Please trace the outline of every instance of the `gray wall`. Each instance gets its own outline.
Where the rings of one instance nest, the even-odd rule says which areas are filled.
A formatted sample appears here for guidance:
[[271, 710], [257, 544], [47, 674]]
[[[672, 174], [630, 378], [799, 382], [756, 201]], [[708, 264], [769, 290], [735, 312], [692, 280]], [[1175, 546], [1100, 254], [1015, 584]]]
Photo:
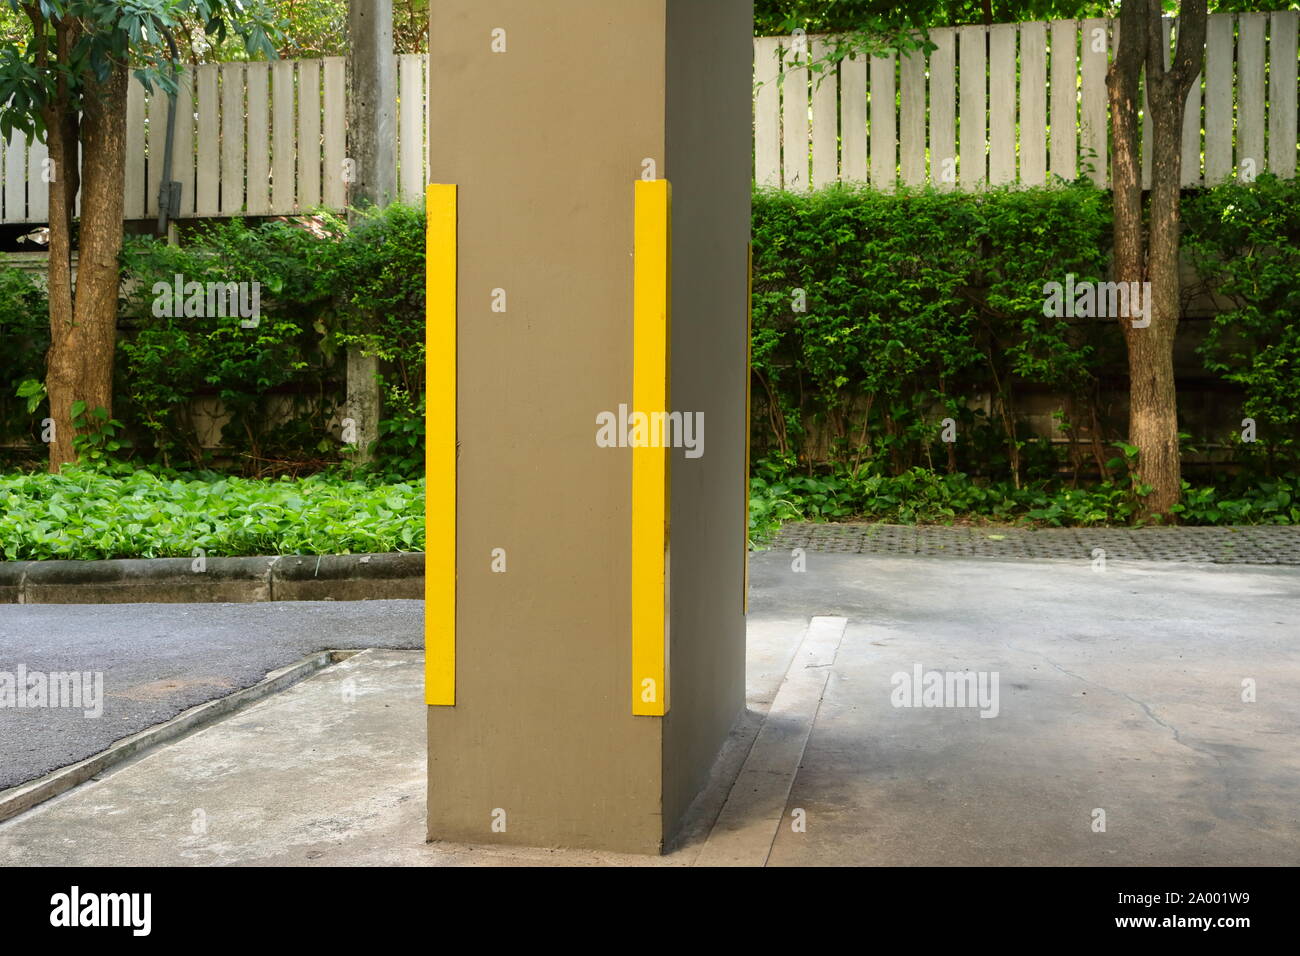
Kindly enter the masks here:
[[748, 256], [751, 193], [748, 178], [735, 172], [748, 162], [751, 150], [752, 0], [667, 0], [667, 177], [673, 191], [672, 403], [675, 410], [705, 412], [704, 455], [688, 460], [681, 449], [672, 452], [671, 542], [671, 709], [664, 724], [664, 815], [670, 830], [703, 784], [716, 753], [744, 707], [745, 626], [742, 607], [747, 520], [745, 513], [745, 458]]

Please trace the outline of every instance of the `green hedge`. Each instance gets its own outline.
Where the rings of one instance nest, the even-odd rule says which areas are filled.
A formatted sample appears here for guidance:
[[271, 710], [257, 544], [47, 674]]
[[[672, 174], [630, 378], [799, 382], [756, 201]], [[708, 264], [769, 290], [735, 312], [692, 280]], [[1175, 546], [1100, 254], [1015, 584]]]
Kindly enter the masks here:
[[[224, 449], [253, 463], [302, 460], [311, 466], [340, 458], [340, 436], [327, 425], [346, 395], [344, 355], [350, 346], [379, 356], [386, 418], [381, 422], [376, 467], [394, 479], [422, 474], [424, 363], [424, 213], [398, 203], [351, 226], [326, 212], [309, 218], [249, 225], [239, 220], [204, 227], [177, 248], [151, 238], [130, 241], [123, 252], [124, 279], [135, 291], [124, 300], [118, 389], [127, 403], [117, 416], [152, 433], [148, 458], [170, 466], [175, 458], [192, 466], [208, 465], [210, 454], [199, 448], [184, 398], [200, 391], [218, 395], [233, 417], [221, 436]], [[163, 318], [153, 315], [153, 286], [179, 274], [192, 281], [261, 282], [264, 317], [255, 329], [244, 329], [236, 318]], [[289, 420], [265, 398], [273, 392], [293, 404]]]
[[[119, 399], [114, 412], [128, 427], [141, 426], [147, 434], [136, 434], [143, 460], [157, 459], [164, 465], [204, 466], [209, 460], [191, 419], [189, 399], [199, 393], [217, 396], [232, 417], [222, 432], [222, 444], [236, 455], [249, 455], [251, 461], [309, 453], [328, 437], [325, 427], [331, 401], [338, 398], [336, 363], [328, 350], [328, 328], [320, 321], [331, 301], [329, 259], [324, 253], [339, 243], [287, 222], [275, 221], [253, 226], [236, 220], [205, 226], [176, 247], [152, 237], [131, 239], [123, 250], [124, 282], [130, 291], [123, 300], [115, 386]], [[262, 315], [254, 328], [245, 328], [238, 317], [155, 315], [155, 284], [171, 287], [177, 275], [185, 282], [260, 283]], [[275, 424], [267, 394], [279, 392], [295, 401], [291, 422]]]
[[[1076, 324], [1042, 315], [1042, 286], [1073, 271], [1079, 279], [1103, 279], [1109, 221], [1108, 195], [1094, 188], [1076, 187], [976, 194], [913, 189], [887, 194], [865, 188], [841, 187], [805, 194], [760, 189], [754, 199], [754, 368], [759, 398], [767, 400], [767, 417], [759, 416], [755, 445], [790, 460], [807, 461], [805, 421], [815, 416], [832, 439], [831, 460], [857, 466], [869, 461], [896, 475], [920, 464], [1003, 474], [1024, 468], [1026, 436], [1016, 403], [1023, 385], [1049, 386], [1086, 402], [1096, 391], [1094, 368], [1105, 343], [1095, 324]], [[952, 417], [962, 438], [953, 444], [940, 441], [940, 421]], [[972, 407], [979, 393], [994, 395], [990, 416]]]
[[[40, 415], [34, 415], [26, 400], [18, 396], [18, 389], [24, 381], [43, 380], [46, 354], [49, 344], [48, 300], [44, 288], [27, 272], [7, 266], [0, 254], [0, 358], [0, 437], [0, 444], [17, 444], [40, 445]], [[11, 459], [22, 457], [22, 452], [14, 450], [4, 456]]]
[[1200, 352], [1205, 368], [1243, 391], [1242, 415], [1256, 419], [1258, 441], [1238, 446], [1238, 453], [1268, 475], [1280, 468], [1294, 468], [1300, 459], [1300, 181], [1264, 176], [1252, 184], [1229, 183], [1207, 192], [1194, 194], [1184, 205], [1184, 245], [1203, 281], [1229, 302], [1229, 307], [1217, 314]]
[[[1110, 442], [1123, 440], [1125, 423], [1108, 404], [1123, 387], [1124, 354], [1117, 323], [1045, 318], [1042, 287], [1072, 272], [1079, 281], [1106, 278], [1111, 224], [1108, 193], [1083, 182], [1048, 188], [971, 193], [838, 187], [802, 194], [760, 189], [754, 195], [754, 456], [813, 471], [818, 467], [900, 476], [917, 467], [1024, 485], [1073, 473], [1119, 481], [1124, 468]], [[419, 475], [423, 454], [423, 213], [397, 205], [352, 229], [330, 215], [252, 225], [238, 221], [203, 227], [175, 248], [149, 238], [129, 240], [123, 255], [125, 281], [115, 411], [139, 463], [191, 468], [212, 466], [183, 410], [194, 393], [218, 395], [234, 417], [222, 438], [228, 454], [252, 475], [282, 460], [288, 470], [313, 470], [345, 457], [327, 418], [344, 399], [343, 351], [355, 344], [380, 356], [387, 418], [381, 424], [378, 469], [391, 480]], [[1205, 375], [1222, 383], [1243, 417], [1255, 418], [1259, 442], [1242, 447], [1239, 432], [1189, 436], [1189, 441], [1236, 441], [1235, 457], [1267, 475], [1297, 471], [1300, 450], [1300, 264], [1300, 182], [1263, 176], [1256, 183], [1190, 191], [1184, 201], [1185, 246], [1202, 282], [1231, 304], [1208, 327], [1200, 352]], [[12, 359], [0, 366], [0, 443], [37, 442], [44, 410], [14, 397], [22, 381], [41, 377], [48, 334], [44, 293], [26, 275], [0, 265], [0, 350]], [[172, 319], [153, 315], [153, 286], [179, 274], [197, 281], [259, 281], [265, 316], [256, 329], [242, 329], [237, 319]], [[1088, 429], [1095, 441], [1066, 447], [1033, 437], [1025, 422], [1025, 402], [1033, 392], [1059, 396], [1062, 427]], [[293, 403], [288, 422], [271, 417], [270, 393]], [[809, 423], [831, 441], [827, 455], [810, 444]], [[942, 421], [954, 419], [959, 441], [941, 441]]]
[[[1012, 486], [1081, 472], [1117, 480], [1124, 472], [1112, 443], [1124, 439], [1125, 420], [1108, 421], [1102, 393], [1107, 372], [1126, 369], [1118, 322], [1045, 318], [1043, 286], [1073, 273], [1078, 281], [1107, 279], [1111, 224], [1110, 193], [1080, 182], [1056, 187], [964, 193], [917, 189], [886, 193], [844, 185], [798, 194], [760, 188], [754, 195], [754, 434], [755, 455], [808, 471], [826, 467], [901, 476], [918, 467], [1012, 482]], [[1293, 399], [1300, 391], [1300, 326], [1300, 244], [1297, 240], [1300, 184], [1262, 176], [1258, 183], [1191, 192], [1186, 199], [1187, 245], [1203, 285], [1233, 298], [1238, 307], [1217, 317], [1203, 351], [1205, 373], [1245, 392], [1244, 413], [1255, 418], [1261, 440], [1237, 456], [1281, 472], [1294, 469], [1300, 412]], [[1032, 392], [1060, 395], [1062, 428], [1087, 428], [1095, 440], [1066, 447], [1033, 437], [1024, 419], [1024, 398]], [[809, 422], [830, 439], [827, 455], [809, 443]], [[957, 442], [940, 441], [945, 417], [956, 421]], [[1241, 440], [1236, 434], [1189, 436], [1192, 440]], [[987, 412], [975, 400], [989, 395]]]
[[[152, 237], [127, 238], [123, 251], [123, 297], [120, 305], [114, 417], [124, 425], [116, 437], [129, 445], [125, 453], [134, 463], [195, 469], [214, 466], [214, 451], [202, 447], [188, 404], [193, 396], [218, 397], [231, 418], [223, 430], [221, 455], [246, 474], [319, 469], [346, 458], [334, 414], [346, 397], [344, 353], [354, 346], [379, 356], [386, 419], [381, 422], [375, 470], [393, 480], [417, 477], [423, 469], [424, 291], [424, 211], [398, 204], [349, 226], [330, 214], [252, 224], [241, 220], [200, 225], [176, 247]], [[28, 443], [40, 448], [40, 421], [46, 414], [44, 402], [31, 409], [14, 397], [24, 381], [43, 379], [44, 353], [48, 346], [47, 302], [43, 291], [24, 274], [0, 265], [0, 350], [21, 360], [0, 367], [0, 444]], [[239, 317], [155, 315], [156, 285], [172, 286], [178, 274], [185, 282], [260, 283], [262, 315], [254, 328], [245, 328]]]

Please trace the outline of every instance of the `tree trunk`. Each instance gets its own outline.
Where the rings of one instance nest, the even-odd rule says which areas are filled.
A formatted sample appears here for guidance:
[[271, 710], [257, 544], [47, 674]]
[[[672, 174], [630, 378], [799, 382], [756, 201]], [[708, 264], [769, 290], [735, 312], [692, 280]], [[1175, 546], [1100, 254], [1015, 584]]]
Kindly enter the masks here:
[[[82, 207], [78, 270], [70, 316], [66, 315], [67, 303], [51, 301], [52, 340], [46, 382], [57, 439], [50, 447], [50, 471], [58, 471], [64, 463], [75, 460], [71, 408], [75, 401], [84, 401], [88, 411], [103, 407], [111, 416], [113, 365], [114, 361], [124, 205], [126, 66], [115, 66], [103, 83], [92, 74], [85, 77], [85, 109], [81, 124], [82, 164]], [[55, 228], [51, 223], [51, 248], [53, 253]]]
[[[78, 146], [80, 134], [80, 122], [77, 112], [71, 108], [67, 79], [59, 78], [55, 95], [44, 111], [52, 178], [48, 184], [49, 206], [48, 286], [51, 335], [51, 348], [47, 355], [46, 385], [50, 403], [50, 415], [55, 424], [49, 448], [49, 469], [56, 472], [65, 463], [75, 459], [70, 409], [73, 398], [70, 383], [75, 383], [77, 374], [75, 342], [68, 341], [75, 332], [71, 254], [73, 219], [79, 183]], [[75, 41], [76, 28], [66, 23], [56, 25], [55, 39], [59, 62], [66, 62]], [[40, 56], [43, 64], [46, 57], [43, 49]]]
[[1173, 360], [1173, 351], [1181, 307], [1181, 289], [1179, 272], [1181, 176], [1181, 150], [1185, 102], [1192, 82], [1199, 71], [1206, 34], [1206, 0], [1185, 0], [1181, 5], [1177, 54], [1172, 65], [1168, 65], [1168, 48], [1163, 39], [1160, 0], [1148, 0], [1147, 86], [1152, 128], [1152, 171], [1147, 268], [1150, 285], [1148, 328], [1130, 330], [1134, 341], [1144, 332], [1150, 333], [1151, 346], [1136, 351], [1144, 354], [1141, 363], [1133, 361], [1134, 350], [1130, 347], [1130, 372], [1135, 393], [1139, 388], [1136, 372], [1144, 377], [1139, 386], [1151, 404], [1132, 406], [1143, 411], [1141, 418], [1131, 415], [1131, 442], [1142, 449], [1141, 479], [1153, 487], [1143, 510], [1149, 514], [1166, 514], [1181, 498], [1180, 456]]
[[[1150, 283], [1142, 299], [1147, 311], [1139, 325], [1132, 314], [1118, 316], [1127, 346], [1130, 380], [1129, 442], [1139, 449], [1137, 479], [1152, 488], [1139, 507], [1140, 516], [1167, 515], [1182, 495], [1173, 348], [1180, 311], [1179, 258], [1182, 124], [1184, 105], [1191, 83], [1199, 71], [1205, 36], [1206, 0], [1185, 0], [1179, 24], [1178, 49], [1173, 67], [1166, 67], [1167, 52], [1163, 37], [1161, 0], [1125, 0], [1121, 8], [1118, 48], [1107, 78], [1113, 130], [1112, 179], [1114, 210], [1114, 279], [1121, 283]], [[1145, 65], [1149, 115], [1152, 126], [1152, 191], [1148, 237], [1144, 231], [1138, 105], [1139, 82]]]
[[1172, 348], [1177, 315], [1158, 317], [1153, 305], [1150, 328], [1127, 330], [1130, 388], [1129, 442], [1139, 449], [1137, 480], [1152, 490], [1140, 503], [1139, 514], [1145, 518], [1156, 514], [1168, 515], [1170, 507], [1178, 502], [1181, 492], [1181, 480], [1175, 384], [1172, 357]]

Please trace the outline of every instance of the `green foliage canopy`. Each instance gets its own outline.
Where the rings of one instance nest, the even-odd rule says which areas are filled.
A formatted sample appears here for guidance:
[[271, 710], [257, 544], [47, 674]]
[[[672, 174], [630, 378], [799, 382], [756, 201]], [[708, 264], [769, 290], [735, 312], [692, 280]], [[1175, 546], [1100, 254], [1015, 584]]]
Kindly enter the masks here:
[[[262, 0], [38, 0], [32, 3], [4, 0], [11, 15], [25, 14], [33, 30], [28, 43], [6, 43], [0, 47], [0, 101], [9, 105], [0, 115], [0, 136], [8, 137], [15, 129], [26, 135], [44, 132], [44, 109], [59, 98], [61, 89], [67, 89], [66, 109], [79, 111], [90, 79], [106, 80], [115, 64], [129, 64], [148, 89], [158, 84], [170, 93], [175, 87], [166, 35], [180, 30], [187, 20], [203, 23], [203, 32], [222, 43], [232, 31], [249, 51], [270, 57], [276, 55], [272, 39], [276, 29]], [[71, 48], [58, 49], [58, 29], [70, 29]]]

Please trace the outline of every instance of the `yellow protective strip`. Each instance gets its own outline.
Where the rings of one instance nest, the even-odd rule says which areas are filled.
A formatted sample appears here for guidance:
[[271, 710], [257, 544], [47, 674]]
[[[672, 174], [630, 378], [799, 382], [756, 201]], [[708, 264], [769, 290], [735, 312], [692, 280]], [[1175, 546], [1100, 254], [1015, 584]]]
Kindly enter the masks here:
[[[668, 665], [668, 633], [669, 455], [660, 434], [660, 440], [632, 447], [632, 476], [631, 606], [632, 618], [632, 714], [661, 717], [669, 710]], [[671, 187], [667, 181], [636, 181], [634, 193], [634, 295], [633, 416], [669, 412], [669, 362], [671, 267]]]
[[431, 185], [427, 187], [426, 290], [426, 498], [425, 609], [425, 703], [432, 706], [454, 706], [455, 702], [457, 392], [457, 187], [453, 185]]

